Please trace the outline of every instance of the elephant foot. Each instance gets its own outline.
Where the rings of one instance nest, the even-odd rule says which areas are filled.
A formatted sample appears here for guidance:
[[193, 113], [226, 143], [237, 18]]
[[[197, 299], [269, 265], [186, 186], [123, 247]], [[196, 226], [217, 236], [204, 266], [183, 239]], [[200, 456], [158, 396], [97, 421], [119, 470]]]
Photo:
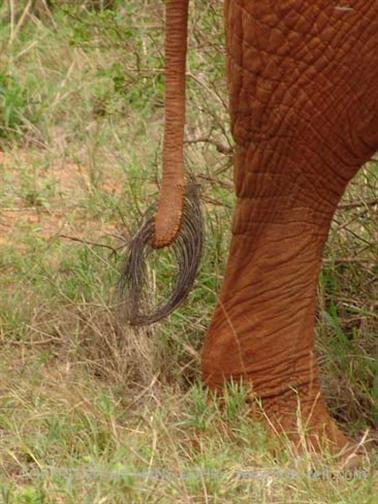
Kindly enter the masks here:
[[338, 465], [341, 470], [352, 469], [360, 466], [366, 453], [363, 447], [345, 435], [339, 428], [331, 417], [319, 392], [313, 399], [297, 394], [291, 390], [276, 397], [263, 397], [261, 401], [263, 416], [269, 428], [279, 435], [283, 435], [290, 441], [294, 454], [298, 455], [305, 454], [329, 454], [336, 459]]
[[[352, 439], [342, 432], [330, 415], [322, 397], [318, 385], [310, 385], [294, 388], [286, 388], [275, 393], [265, 394], [261, 391], [256, 391], [253, 380], [247, 378], [242, 384], [247, 390], [246, 402], [250, 404], [250, 415], [253, 419], [264, 423], [268, 431], [277, 438], [281, 447], [287, 448], [287, 441], [289, 441], [290, 453], [295, 457], [310, 456], [311, 461], [317, 466], [330, 461], [337, 471], [350, 471], [361, 467], [366, 457], [365, 439], [359, 442]], [[213, 376], [203, 374], [204, 381], [210, 391], [215, 392], [222, 406], [225, 381], [215, 380]]]

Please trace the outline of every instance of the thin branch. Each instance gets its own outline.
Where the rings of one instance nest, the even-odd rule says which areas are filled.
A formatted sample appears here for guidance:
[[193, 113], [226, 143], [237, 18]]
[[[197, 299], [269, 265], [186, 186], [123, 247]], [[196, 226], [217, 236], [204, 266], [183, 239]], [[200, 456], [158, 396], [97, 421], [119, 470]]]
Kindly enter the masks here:
[[77, 242], [92, 246], [96, 246], [106, 248], [112, 251], [113, 254], [117, 254], [120, 249], [124, 247], [124, 245], [115, 248], [109, 245], [88, 240], [84, 240], [77, 237], [67, 235], [63, 234], [58, 234], [57, 237]]
[[229, 155], [233, 154], [234, 151], [232, 147], [225, 146], [225, 145], [210, 138], [206, 137], [201, 137], [199, 138], [185, 141], [186, 144], [207, 143], [208, 143], [215, 146], [218, 152], [223, 153], [221, 154]]
[[228, 190], [232, 190], [234, 187], [233, 183], [222, 180], [219, 180], [215, 178], [208, 176], [200, 174], [196, 177], [203, 180], [204, 180], [208, 182], [213, 186], [220, 186]]
[[369, 207], [378, 205], [378, 198], [370, 200], [346, 204], [339, 205], [336, 210], [349, 210], [357, 208], [365, 207]]
[[329, 259], [330, 258], [324, 259], [323, 258], [323, 263], [329, 265], [354, 264], [352, 263], [373, 265], [375, 264], [374, 260], [368, 258], [348, 257], [350, 258], [346, 257], [345, 258]]

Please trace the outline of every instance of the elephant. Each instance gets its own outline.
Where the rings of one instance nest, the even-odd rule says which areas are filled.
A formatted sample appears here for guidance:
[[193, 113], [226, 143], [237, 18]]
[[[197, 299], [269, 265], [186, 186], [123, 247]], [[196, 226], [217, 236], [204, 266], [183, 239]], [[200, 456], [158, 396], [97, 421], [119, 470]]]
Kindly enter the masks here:
[[[349, 181], [378, 150], [378, 4], [375, 0], [335, 1], [321, 0], [224, 0], [227, 73], [231, 130], [235, 144], [234, 165], [234, 183], [237, 197], [232, 226], [232, 238], [223, 283], [204, 343], [202, 358], [203, 383], [211, 389], [220, 390], [228, 380], [241, 380], [247, 385], [251, 399], [258, 397], [270, 425], [296, 443], [319, 450], [325, 445], [336, 453], [353, 449], [353, 444], [331, 417], [320, 390], [318, 368], [314, 351], [314, 335], [316, 290], [322, 255], [333, 215]], [[170, 245], [179, 234], [185, 200], [186, 181], [183, 155], [185, 112], [185, 70], [188, 0], [167, 0], [166, 5], [166, 106], [162, 186], [154, 223], [152, 246], [156, 248]]]

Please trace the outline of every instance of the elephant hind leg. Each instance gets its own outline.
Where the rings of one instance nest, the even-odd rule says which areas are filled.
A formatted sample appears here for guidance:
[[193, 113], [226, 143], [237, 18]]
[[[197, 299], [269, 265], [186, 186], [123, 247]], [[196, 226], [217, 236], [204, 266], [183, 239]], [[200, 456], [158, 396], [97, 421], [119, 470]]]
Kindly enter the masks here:
[[259, 398], [272, 425], [279, 426], [292, 438], [301, 438], [301, 425], [307, 427], [305, 437], [309, 444], [328, 438], [335, 451], [340, 450], [350, 443], [330, 417], [321, 396], [314, 347], [314, 332], [316, 289], [322, 254], [334, 212], [349, 181], [363, 164], [373, 155], [377, 144], [376, 108], [378, 103], [377, 66], [372, 55], [377, 44], [377, 3], [357, 0], [350, 15], [342, 15], [329, 3], [292, 1], [288, 2], [252, 2], [227, 0], [225, 4], [227, 60], [230, 100], [231, 128], [236, 143], [235, 182], [238, 199], [234, 217], [232, 242], [223, 285], [204, 346], [202, 367], [204, 380], [211, 387], [218, 387], [225, 381], [243, 379]]
[[278, 434], [282, 433], [292, 442], [298, 452], [308, 451], [315, 452], [325, 449], [332, 453], [349, 454], [353, 450], [355, 445], [339, 428], [329, 414], [319, 389], [316, 394], [308, 390], [298, 388], [281, 393], [280, 398], [270, 397], [262, 398], [262, 404], [265, 417], [269, 426]]
[[224, 282], [208, 333], [205, 340], [202, 365], [204, 381], [211, 387], [217, 387], [229, 379], [242, 380], [252, 387], [253, 395], [260, 398], [267, 417], [278, 430], [283, 430], [293, 439], [301, 439], [303, 427], [309, 445], [321, 445], [325, 437], [336, 452], [349, 444], [348, 440], [336, 426], [327, 411], [320, 393], [317, 362], [314, 352], [314, 329], [316, 288], [322, 253], [333, 211], [340, 197], [336, 194], [332, 206], [330, 194], [317, 209], [316, 195], [311, 185], [299, 177], [292, 185], [286, 184], [284, 198], [276, 197], [275, 190], [282, 195], [281, 184], [286, 180], [285, 173], [264, 176], [257, 172], [249, 193], [239, 197], [235, 213], [232, 242]]

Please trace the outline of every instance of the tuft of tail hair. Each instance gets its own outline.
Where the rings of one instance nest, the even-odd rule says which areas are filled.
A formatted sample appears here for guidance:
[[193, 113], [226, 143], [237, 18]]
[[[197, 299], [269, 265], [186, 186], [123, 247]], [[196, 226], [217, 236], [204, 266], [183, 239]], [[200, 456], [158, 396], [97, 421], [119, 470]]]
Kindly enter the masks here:
[[150, 254], [158, 249], [153, 248], [154, 236], [154, 217], [146, 218], [137, 232], [128, 244], [119, 284], [119, 291], [121, 302], [122, 317], [131, 325], [135, 326], [152, 324], [166, 317], [180, 305], [187, 297], [194, 283], [203, 252], [204, 236], [204, 225], [198, 191], [194, 180], [192, 178], [187, 185], [184, 200], [183, 212], [179, 231], [173, 243], [166, 248], [172, 250], [174, 258], [177, 262], [178, 270], [173, 288], [168, 298], [154, 307], [149, 306], [148, 297], [149, 287], [147, 283], [147, 261]]

